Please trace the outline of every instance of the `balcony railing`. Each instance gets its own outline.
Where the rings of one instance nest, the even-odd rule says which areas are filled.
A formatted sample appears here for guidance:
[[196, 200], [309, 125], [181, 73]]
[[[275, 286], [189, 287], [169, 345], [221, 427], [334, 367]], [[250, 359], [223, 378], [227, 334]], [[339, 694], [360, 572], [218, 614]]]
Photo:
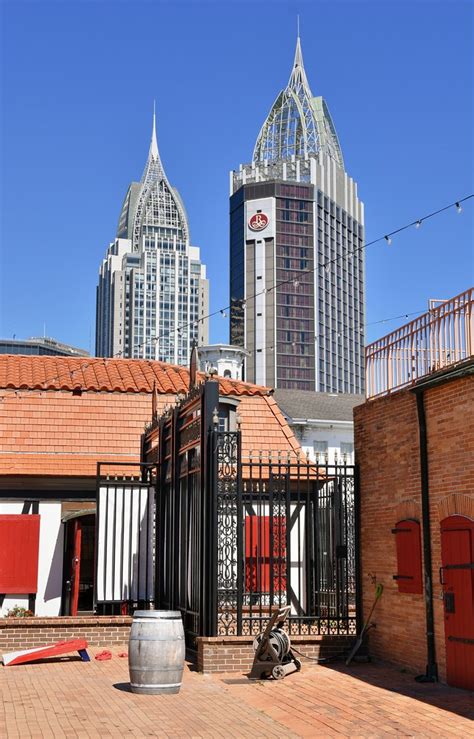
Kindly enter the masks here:
[[379, 396], [410, 385], [423, 377], [474, 355], [474, 287], [438, 305], [409, 323], [376, 341], [366, 347], [366, 369], [367, 399]]

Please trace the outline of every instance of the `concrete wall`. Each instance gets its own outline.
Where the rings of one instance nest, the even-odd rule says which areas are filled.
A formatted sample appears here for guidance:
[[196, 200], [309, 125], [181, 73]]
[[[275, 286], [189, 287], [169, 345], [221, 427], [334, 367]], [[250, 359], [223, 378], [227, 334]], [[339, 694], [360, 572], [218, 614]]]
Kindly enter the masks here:
[[[421, 673], [426, 669], [425, 600], [423, 594], [400, 593], [392, 575], [397, 574], [396, 543], [392, 530], [398, 521], [408, 518], [421, 519], [421, 497], [418, 422], [415, 395], [407, 390], [367, 402], [355, 408], [354, 419], [356, 458], [360, 466], [361, 512], [361, 558], [364, 614], [366, 618], [373, 601], [376, 582], [384, 584], [384, 591], [373, 616], [378, 628], [371, 631], [371, 650], [375, 655]], [[440, 521], [450, 515], [458, 514], [474, 519], [474, 383], [472, 377], [464, 377], [425, 390], [425, 406], [427, 427], [430, 500], [430, 520], [432, 536], [432, 568], [435, 624], [436, 656], [441, 680], [446, 679], [446, 661], [442, 591], [438, 575], [441, 559]]]

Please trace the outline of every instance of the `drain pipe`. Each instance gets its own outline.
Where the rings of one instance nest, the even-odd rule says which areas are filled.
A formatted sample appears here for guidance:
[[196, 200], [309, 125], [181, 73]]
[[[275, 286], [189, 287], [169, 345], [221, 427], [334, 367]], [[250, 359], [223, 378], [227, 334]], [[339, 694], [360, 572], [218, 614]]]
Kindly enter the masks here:
[[436, 660], [434, 629], [432, 566], [431, 539], [429, 485], [427, 438], [426, 420], [423, 388], [413, 390], [416, 395], [419, 431], [420, 453], [421, 498], [422, 514], [423, 542], [424, 586], [426, 617], [426, 629], [427, 659], [426, 674], [415, 677], [418, 682], [436, 682], [438, 678], [438, 670]]

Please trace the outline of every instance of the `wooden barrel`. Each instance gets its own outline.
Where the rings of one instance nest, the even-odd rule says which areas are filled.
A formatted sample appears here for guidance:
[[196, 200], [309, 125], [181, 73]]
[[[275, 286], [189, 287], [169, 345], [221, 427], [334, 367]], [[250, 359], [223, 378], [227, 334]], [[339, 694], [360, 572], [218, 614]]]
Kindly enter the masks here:
[[178, 693], [181, 687], [185, 653], [184, 633], [180, 611], [160, 611], [156, 610], [144, 611], [139, 610], [134, 613], [129, 642], [129, 666], [131, 689], [133, 693], [148, 694], [163, 694]]

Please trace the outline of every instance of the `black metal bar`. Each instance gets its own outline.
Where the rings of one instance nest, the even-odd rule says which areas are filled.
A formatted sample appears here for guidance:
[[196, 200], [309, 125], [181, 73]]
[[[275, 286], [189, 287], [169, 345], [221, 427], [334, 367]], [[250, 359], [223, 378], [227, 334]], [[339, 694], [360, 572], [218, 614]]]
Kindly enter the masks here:
[[463, 644], [470, 645], [474, 645], [474, 638], [458, 637], [452, 636], [448, 636], [448, 640], [452, 642], [462, 643]]
[[242, 469], [241, 446], [241, 432], [239, 429], [236, 434], [237, 452], [236, 458], [237, 470], [237, 476], [236, 480], [237, 488], [237, 512], [236, 510], [237, 526], [237, 634], [242, 635], [242, 615], [244, 576], [245, 567], [244, 562], [243, 537], [244, 531], [244, 515], [242, 495]]
[[[291, 601], [291, 587], [292, 565], [293, 554], [291, 550], [291, 521], [292, 517], [291, 512], [291, 502], [292, 468], [291, 461], [289, 458], [286, 463], [285, 474], [285, 569], [286, 601], [283, 605], [290, 605]], [[299, 562], [300, 560], [300, 517], [299, 513], [300, 509], [300, 475], [301, 465], [296, 465], [296, 475], [297, 497], [296, 508], [298, 515], [296, 520], [297, 528], [297, 556]], [[298, 569], [298, 589], [299, 603], [301, 603], [301, 596], [302, 590], [300, 576], [302, 576], [302, 564]], [[280, 597], [279, 606], [282, 605]], [[281, 571], [280, 573], [280, 585], [281, 583]], [[280, 561], [282, 560], [280, 551]]]
[[359, 635], [362, 629], [363, 623], [362, 588], [362, 577], [360, 549], [361, 506], [360, 495], [360, 470], [358, 464], [354, 468], [354, 544], [355, 564], [355, 590], [356, 612], [356, 631]]
[[112, 542], [112, 600], [116, 600], [115, 593], [115, 571], [116, 549], [116, 525], [117, 503], [117, 484], [114, 490], [113, 500], [112, 498], [113, 506], [113, 513]]
[[423, 554], [425, 589], [426, 628], [427, 650], [427, 660], [426, 673], [423, 679], [434, 682], [438, 680], [438, 670], [436, 660], [436, 654], [434, 628], [433, 592], [432, 579], [431, 532], [430, 521], [430, 510], [427, 432], [423, 390], [416, 392], [416, 396], [419, 430], [420, 452], [421, 497], [423, 530]]
[[133, 558], [134, 543], [133, 536], [133, 518], [134, 498], [133, 489], [131, 489], [130, 494], [130, 511], [129, 534], [129, 566], [128, 599], [130, 604], [134, 601], [133, 592], [133, 588], [134, 570], [135, 570]]
[[107, 560], [108, 537], [108, 498], [109, 490], [108, 486], [104, 488], [105, 495], [104, 496], [105, 501], [104, 505], [105, 513], [104, 539], [103, 554], [103, 582], [104, 592], [103, 594], [105, 602], [107, 599], [107, 565], [106, 558]]
[[[100, 521], [100, 507], [99, 503], [100, 495], [100, 472], [101, 464], [99, 461], [96, 465], [96, 516], [94, 538], [94, 568], [93, 597], [93, 609], [96, 613], [98, 603], [97, 598], [98, 572], [98, 540]], [[63, 601], [61, 605], [61, 612], [65, 614], [65, 596], [63, 593]]]
[[120, 557], [120, 596], [123, 600], [124, 588], [124, 567], [125, 563], [124, 550], [124, 540], [125, 536], [124, 532], [125, 524], [125, 486], [122, 492], [122, 502], [121, 525], [120, 527], [121, 531], [120, 540], [121, 544]]

